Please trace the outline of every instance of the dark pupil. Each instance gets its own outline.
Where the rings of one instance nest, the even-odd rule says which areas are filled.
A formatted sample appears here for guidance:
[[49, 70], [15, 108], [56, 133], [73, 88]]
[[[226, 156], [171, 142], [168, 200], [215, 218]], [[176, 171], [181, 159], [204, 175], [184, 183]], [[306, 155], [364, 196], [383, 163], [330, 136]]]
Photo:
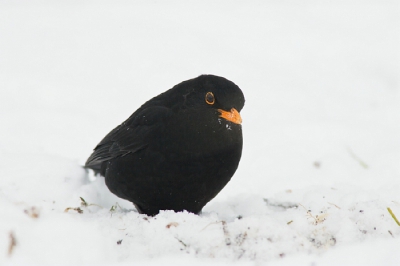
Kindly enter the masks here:
[[212, 103], [214, 100], [214, 98], [212, 94], [208, 93], [207, 96], [207, 102]]

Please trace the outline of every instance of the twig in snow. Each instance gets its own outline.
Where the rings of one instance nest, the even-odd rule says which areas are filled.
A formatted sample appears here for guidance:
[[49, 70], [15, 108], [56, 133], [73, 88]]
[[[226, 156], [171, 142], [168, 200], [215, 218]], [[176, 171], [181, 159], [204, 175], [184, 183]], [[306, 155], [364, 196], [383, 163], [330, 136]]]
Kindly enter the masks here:
[[340, 207], [333, 203], [327, 202], [327, 203], [332, 205], [339, 209], [342, 209]]
[[72, 208], [74, 207], [69, 207], [65, 209], [64, 212], [68, 212], [69, 210], [73, 210], [78, 212], [80, 214], [84, 213], [83, 212], [83, 211], [80, 207]]
[[81, 207], [98, 206], [97, 207], [103, 208], [103, 207], [97, 204], [92, 204], [94, 203], [89, 204], [81, 197], [80, 196], [81, 202]]
[[177, 239], [185, 248], [189, 245], [186, 244], [181, 240], [176, 237], [174, 238]]
[[118, 207], [122, 210], [122, 208], [118, 203], [117, 201], [115, 205], [114, 205], [110, 208], [110, 212], [115, 212], [116, 211]]
[[347, 150], [352, 158], [358, 162], [364, 169], [368, 169], [368, 165], [362, 160], [348, 147], [347, 146]]
[[308, 216], [314, 219], [315, 223], [317, 223], [317, 219], [312, 215], [311, 210], [308, 210], [301, 204], [298, 205], [302, 207], [306, 210], [307, 216]]
[[231, 245], [231, 241], [229, 235], [229, 233], [227, 229], [226, 221], [221, 221], [222, 223], [222, 227], [224, 234], [225, 238], [225, 242], [227, 246]]
[[395, 215], [389, 207], [387, 209], [390, 214], [397, 224], [399, 226], [400, 226], [400, 222], [398, 220]]
[[220, 221], [216, 221], [216, 222], [209, 223], [209, 224], [204, 227], [204, 228], [200, 230], [200, 232], [204, 230], [209, 226], [213, 224], [217, 224], [221, 222]]
[[[226, 221], [219, 221], [211, 223], [206, 226], [201, 230], [199, 231], [202, 231], [208, 227], [209, 226], [213, 224], [215, 224], [222, 223], [222, 227], [225, 238], [225, 243], [227, 246], [231, 245], [231, 242], [228, 230], [227, 229], [227, 225]], [[246, 235], [247, 237], [247, 232]]]
[[15, 246], [17, 245], [16, 239], [14, 233], [11, 231], [10, 230], [9, 237], [10, 241], [9, 243], [8, 252], [8, 256], [11, 256]]
[[312, 215], [311, 210], [307, 210], [302, 204], [298, 204], [301, 206], [306, 210], [307, 214], [307, 216], [313, 218], [314, 220], [314, 224], [317, 225], [320, 223], [324, 222], [325, 221], [327, 216], [329, 215], [328, 213], [324, 213], [321, 215], [315, 215], [317, 216]]
[[95, 204], [88, 204], [81, 196], [80, 198], [81, 202], [81, 207], [77, 207], [73, 208], [75, 207], [70, 207], [66, 208], [64, 212], [69, 212], [67, 211], [72, 210], [76, 211], [81, 214], [83, 213], [83, 210], [80, 208], [83, 207], [81, 208], [86, 208], [90, 206], [96, 206], [102, 208], [103, 208], [102, 206]]

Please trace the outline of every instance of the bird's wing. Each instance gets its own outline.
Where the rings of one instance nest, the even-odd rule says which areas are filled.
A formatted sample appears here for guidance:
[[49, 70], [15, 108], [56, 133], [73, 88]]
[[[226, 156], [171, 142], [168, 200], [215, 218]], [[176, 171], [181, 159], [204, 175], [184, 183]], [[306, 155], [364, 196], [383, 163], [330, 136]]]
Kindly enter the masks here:
[[164, 124], [164, 122], [171, 112], [169, 108], [159, 106], [155, 107], [140, 108], [125, 121], [125, 122], [118, 126], [105, 136], [103, 140], [95, 147], [94, 151], [87, 161], [85, 167], [95, 170], [96, 172], [100, 172], [102, 163], [111, 159], [122, 156], [127, 154], [136, 152], [144, 148], [148, 145], [147, 140], [149, 136], [157, 133]]

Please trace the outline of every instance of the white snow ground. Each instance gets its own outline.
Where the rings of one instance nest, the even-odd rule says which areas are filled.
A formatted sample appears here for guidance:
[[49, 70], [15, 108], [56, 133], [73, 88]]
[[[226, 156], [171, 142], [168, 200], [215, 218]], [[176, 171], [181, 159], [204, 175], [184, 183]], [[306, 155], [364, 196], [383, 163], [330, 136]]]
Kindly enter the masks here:
[[[388, 206], [400, 219], [400, 85], [399, 50], [400, 10], [398, 1], [295, 1], [12, 1], [2, 0], [0, 6], [0, 265], [41, 264], [82, 264], [189, 265], [242, 263], [248, 265], [400, 265], [400, 228], [387, 211]], [[81, 166], [102, 137], [125, 119], [145, 101], [182, 81], [206, 73], [220, 75], [232, 80], [243, 89], [247, 102], [243, 111], [244, 149], [242, 160], [236, 175], [223, 191], [206, 206], [201, 216], [166, 211], [153, 218], [137, 214], [129, 202], [118, 199], [109, 192], [101, 178], [91, 181]], [[83, 214], [65, 208], [80, 207], [80, 197], [96, 205], [81, 207]], [[111, 212], [110, 208], [117, 202], [121, 205]]]

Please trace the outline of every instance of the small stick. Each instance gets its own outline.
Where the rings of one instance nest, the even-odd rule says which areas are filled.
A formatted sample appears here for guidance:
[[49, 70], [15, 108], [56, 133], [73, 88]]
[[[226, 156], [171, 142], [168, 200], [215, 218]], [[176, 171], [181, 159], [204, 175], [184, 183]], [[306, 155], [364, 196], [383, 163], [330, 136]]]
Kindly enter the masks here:
[[186, 244], [181, 240], [176, 237], [174, 238], [177, 239], [185, 248], [189, 245]]
[[308, 216], [314, 219], [316, 225], [317, 223], [318, 225], [318, 219], [312, 215], [311, 211], [306, 209], [303, 205], [299, 203], [299, 205], [305, 209]]
[[16, 246], [17, 242], [16, 244], [16, 239], [14, 233], [11, 231], [9, 234], [10, 241], [8, 251], [8, 255], [11, 256], [15, 246]]
[[327, 202], [327, 203], [332, 205], [339, 209], [342, 209], [340, 207], [333, 203]]
[[83, 213], [83, 210], [82, 209], [78, 207], [76, 208], [69, 207], [65, 209], [64, 212], [68, 212], [70, 210], [74, 210], [81, 214]]
[[368, 165], [363, 161], [348, 147], [347, 146], [347, 150], [352, 158], [358, 162], [364, 169], [368, 169]]
[[97, 207], [103, 208], [103, 207], [97, 204], [93, 204], [92, 202], [92, 204], [88, 204], [82, 197], [80, 197], [81, 201], [81, 207], [98, 206]]
[[398, 226], [400, 226], [400, 223], [390, 208], [388, 207], [387, 209], [388, 211], [391, 215], [393, 219], [394, 219]]
[[228, 233], [226, 221], [222, 221], [222, 227], [225, 237], [225, 242], [227, 246], [231, 245], [231, 241], [229, 235], [229, 231]]
[[221, 223], [221, 221], [215, 221], [217, 222], [212, 222], [207, 225], [202, 229], [201, 228], [200, 232], [204, 230], [211, 225]]

